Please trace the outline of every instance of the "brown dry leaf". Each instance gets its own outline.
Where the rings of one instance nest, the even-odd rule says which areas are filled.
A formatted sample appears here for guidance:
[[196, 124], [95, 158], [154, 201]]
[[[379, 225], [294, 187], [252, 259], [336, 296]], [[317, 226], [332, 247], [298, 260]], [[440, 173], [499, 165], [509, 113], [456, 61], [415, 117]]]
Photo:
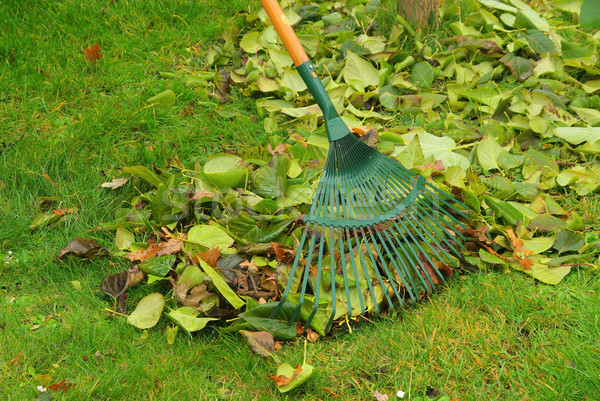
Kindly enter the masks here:
[[102, 59], [103, 55], [104, 54], [99, 53], [100, 47], [98, 43], [94, 43], [89, 49], [85, 48], [84, 49], [87, 58], [93, 66], [101, 57]]
[[387, 394], [383, 394], [378, 391], [374, 391], [376, 392], [372, 395], [377, 401], [388, 401], [389, 399], [388, 395]]
[[[419, 270], [420, 269], [425, 269], [427, 274], [431, 279], [435, 286], [436, 285], [440, 284], [440, 279], [435, 271], [425, 256], [420, 250], [418, 254], [418, 255], [420, 262]], [[428, 285], [430, 285], [429, 281], [427, 280]]]
[[253, 352], [267, 359], [275, 350], [275, 341], [273, 335], [269, 332], [265, 331], [257, 332], [252, 332], [244, 330], [240, 330], [239, 332], [247, 343]]
[[116, 178], [118, 179], [113, 179], [112, 181], [101, 184], [100, 187], [105, 188], [115, 189], [120, 187], [124, 185], [128, 182], [128, 178]]
[[332, 398], [336, 398], [340, 397], [339, 395], [332, 390], [327, 387], [322, 387], [322, 390], [328, 393]]
[[132, 252], [126, 255], [127, 259], [131, 261], [137, 260], [141, 262], [156, 256], [161, 247], [159, 244], [150, 241], [148, 244], [148, 248], [136, 252]]
[[439, 262], [433, 262], [435, 263], [437, 268], [443, 276], [449, 278], [452, 276], [453, 272], [453, 268], [447, 264], [442, 262], [437, 261]]
[[55, 392], [59, 390], [64, 391], [66, 391], [75, 388], [77, 385], [77, 383], [72, 383], [68, 382], [64, 379], [59, 382], [48, 386], [46, 388], [51, 390]]
[[196, 201], [201, 199], [205, 197], [213, 198], [216, 195], [212, 192], [206, 191], [201, 191], [199, 192], [194, 194], [191, 199], [192, 201]]
[[137, 265], [127, 271], [129, 280], [128, 287], [129, 288], [133, 287], [143, 280], [145, 276], [145, 274]]
[[239, 265], [240, 267], [244, 267], [248, 269], [256, 272], [259, 270], [256, 264], [253, 263], [247, 260], [245, 261], [240, 263]]
[[439, 160], [437, 160], [433, 163], [428, 163], [422, 166], [420, 165], [415, 167], [417, 168], [423, 171], [423, 170], [430, 169], [435, 172], [438, 171], [443, 171], [444, 169], [443, 162]]
[[320, 334], [315, 331], [314, 331], [309, 328], [307, 330], [307, 340], [312, 343], [316, 342], [320, 337]]
[[20, 351], [15, 358], [14, 358], [9, 362], [9, 366], [11, 366], [13, 365], [23, 356], [24, 352], [25, 351]]
[[270, 144], [267, 145], [267, 149], [272, 155], [281, 154], [285, 153], [285, 152], [287, 145], [282, 143], [283, 144], [278, 145], [274, 150]]
[[109, 254], [108, 250], [100, 246], [96, 241], [89, 239], [79, 238], [75, 238], [68, 243], [60, 252], [58, 256], [59, 259], [63, 259], [69, 255], [73, 255], [78, 256], [85, 259], [90, 259], [99, 256], [105, 256]]
[[220, 249], [218, 248], [211, 248], [206, 251], [207, 252], [202, 253], [198, 253], [197, 256], [201, 258], [203, 260], [210, 266], [214, 268], [216, 267], [217, 261], [220, 255]]
[[156, 254], [156, 256], [172, 255], [177, 253], [181, 251], [182, 249], [182, 243], [180, 239], [176, 238], [172, 238], [167, 241], [168, 242], [160, 243], [160, 249]]
[[297, 376], [302, 372], [302, 366], [298, 365], [295, 369], [293, 373], [290, 377], [287, 377], [283, 375], [274, 376], [272, 373], [267, 376], [274, 380], [277, 386], [280, 387], [288, 384]]
[[289, 249], [287, 246], [273, 242], [271, 242], [272, 247], [276, 257], [279, 263], [283, 264], [288, 265], [292, 264], [295, 256], [295, 253], [293, 249]]
[[517, 261], [521, 264], [522, 268], [526, 270], [530, 270], [532, 265], [533, 265], [533, 261], [527, 257], [533, 253], [533, 251], [525, 249], [523, 246], [524, 244], [522, 240], [516, 237], [512, 229], [508, 229], [507, 233], [513, 247], [513, 259]]
[[476, 229], [473, 229], [469, 228], [467, 232], [467, 235], [475, 237], [478, 241], [491, 245], [493, 243], [486, 235], [490, 228], [486, 225], [484, 225]]

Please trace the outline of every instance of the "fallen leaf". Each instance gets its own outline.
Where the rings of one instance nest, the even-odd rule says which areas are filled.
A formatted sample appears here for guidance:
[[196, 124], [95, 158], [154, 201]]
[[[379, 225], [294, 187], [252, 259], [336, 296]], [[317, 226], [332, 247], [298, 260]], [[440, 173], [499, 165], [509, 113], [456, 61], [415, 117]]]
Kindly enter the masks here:
[[132, 252], [126, 255], [127, 259], [131, 261], [137, 260], [141, 262], [156, 256], [158, 252], [161, 248], [160, 244], [150, 241], [148, 244], [148, 248], [136, 252]]
[[312, 343], [316, 342], [320, 337], [320, 334], [315, 331], [314, 331], [309, 328], [307, 330], [307, 340]]
[[295, 253], [293, 249], [289, 249], [284, 245], [273, 242], [271, 242], [272, 247], [278, 262], [282, 264], [288, 265], [292, 264], [295, 256]]
[[192, 201], [196, 201], [206, 197], [212, 198], [216, 195], [212, 192], [206, 191], [201, 191], [199, 192], [194, 194], [191, 199]]
[[108, 295], [117, 298], [126, 291], [127, 288], [130, 288], [138, 284], [145, 276], [144, 272], [140, 270], [137, 265], [133, 268], [122, 272], [109, 275], [102, 280], [101, 285], [101, 290]]
[[383, 394], [378, 391], [374, 391], [376, 392], [372, 395], [377, 401], [388, 401], [389, 399], [388, 395], [387, 394]]
[[120, 187], [124, 185], [128, 182], [128, 178], [116, 178], [118, 179], [113, 179], [112, 181], [101, 184], [100, 187], [105, 188], [115, 189]]
[[142, 298], [132, 313], [128, 317], [128, 322], [134, 326], [141, 329], [147, 329], [156, 325], [162, 314], [165, 301], [163, 295], [159, 293], [153, 293]]
[[72, 383], [68, 382], [64, 379], [59, 382], [45, 387], [53, 391], [59, 391], [57, 390], [66, 391], [75, 388], [77, 385], [77, 383]]
[[100, 47], [98, 43], [94, 43], [89, 49], [85, 48], [84, 49], [87, 58], [93, 66], [101, 57], [102, 59], [103, 55], [104, 54], [99, 53]]
[[244, 330], [240, 330], [239, 332], [242, 336], [252, 351], [261, 356], [266, 358], [270, 356], [275, 350], [275, 343], [273, 335], [269, 332], [265, 331], [257, 332], [252, 332]]
[[478, 241], [491, 245], [493, 243], [486, 235], [490, 228], [490, 227], [486, 225], [482, 225], [482, 226], [476, 229], [473, 229], [469, 228], [467, 232], [467, 235], [475, 237]]
[[247, 260], [239, 264], [240, 267], [246, 268], [249, 270], [256, 271], [254, 272], [258, 271], [258, 266], [250, 261]]
[[219, 257], [221, 252], [219, 248], [213, 247], [215, 248], [209, 248], [206, 252], [202, 253], [198, 253], [197, 256], [201, 258], [203, 260], [210, 266], [214, 268], [217, 264], [217, 261]]
[[73, 255], [78, 256], [84, 259], [90, 259], [99, 256], [105, 256], [109, 254], [108, 250], [102, 247], [95, 241], [90, 239], [80, 238], [75, 238], [68, 243], [60, 252], [58, 256], [59, 259], [63, 259], [69, 255]]
[[285, 369], [285, 374], [276, 375], [270, 374], [267, 376], [274, 380], [275, 384], [279, 387], [289, 384], [292, 380], [302, 372], [302, 366], [298, 365], [296, 368], [292, 368], [289, 364], [284, 363], [284, 364], [280, 365], [280, 369], [277, 369], [279, 374], [281, 368], [285, 366], [287, 368], [289, 365], [289, 369], [286, 369]]
[[160, 243], [160, 249], [156, 254], [156, 256], [172, 255], [177, 253], [181, 251], [182, 249], [182, 243], [180, 239], [176, 238], [172, 238], [167, 241], [168, 242], [162, 243]]
[[525, 249], [523, 246], [524, 244], [522, 240], [516, 237], [512, 229], [508, 229], [507, 233], [513, 247], [513, 259], [519, 262], [524, 270], [530, 270], [532, 265], [533, 265], [533, 261], [527, 257], [533, 253], [533, 251]]

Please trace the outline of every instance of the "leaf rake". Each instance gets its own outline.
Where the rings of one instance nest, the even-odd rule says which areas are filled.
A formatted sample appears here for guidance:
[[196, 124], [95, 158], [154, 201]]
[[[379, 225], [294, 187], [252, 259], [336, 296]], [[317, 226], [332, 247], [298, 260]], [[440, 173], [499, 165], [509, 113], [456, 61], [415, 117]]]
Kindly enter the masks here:
[[[323, 113], [330, 148], [325, 166], [309, 214], [304, 217], [305, 225], [282, 299], [273, 313], [274, 317], [288, 299], [298, 296], [296, 308], [290, 320], [290, 324], [301, 315], [308, 327], [320, 308], [325, 308], [330, 315], [325, 330], [329, 330], [334, 319], [347, 311], [349, 316], [370, 312], [379, 313], [379, 303], [385, 300], [391, 309], [394, 305], [393, 297], [402, 305], [407, 297], [416, 302], [424, 292], [430, 293], [444, 277], [439, 269], [447, 266], [457, 266], [464, 237], [450, 227], [457, 225], [466, 229], [458, 218], [469, 219], [465, 212], [468, 207], [408, 170], [396, 161], [378, 152], [353, 135], [336, 111], [303, 48], [276, 0], [260, 0], [289, 53], [298, 71]], [[312, 301], [312, 308], [304, 306], [305, 300]], [[344, 310], [338, 310], [337, 303], [345, 304]], [[312, 294], [307, 291], [310, 285]], [[299, 286], [299, 295], [295, 294]]]

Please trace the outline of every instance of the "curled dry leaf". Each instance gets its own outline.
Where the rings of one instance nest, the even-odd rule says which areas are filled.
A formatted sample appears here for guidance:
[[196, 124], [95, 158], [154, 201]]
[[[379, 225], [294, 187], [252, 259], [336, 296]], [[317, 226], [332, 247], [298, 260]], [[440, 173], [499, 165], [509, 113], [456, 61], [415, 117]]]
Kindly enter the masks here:
[[244, 330], [240, 330], [239, 332], [249, 346], [252, 351], [261, 356], [265, 358], [269, 357], [275, 350], [275, 341], [273, 335], [269, 332], [265, 331], [257, 332], [252, 332]]
[[512, 229], [508, 229], [507, 233], [513, 247], [513, 259], [519, 262], [523, 269], [530, 270], [533, 264], [532, 260], [527, 257], [533, 253], [533, 251], [525, 249], [523, 241], [521, 239], [517, 238]]
[[113, 179], [112, 181], [101, 184], [100, 187], [105, 188], [115, 189], [120, 187], [124, 185], [128, 182], [128, 178], [116, 178], [118, 179]]
[[[288, 384], [297, 376], [302, 372], [302, 367], [303, 366], [299, 365], [295, 368], [291, 368], [291, 375], [287, 372], [284, 374], [277, 375], [269, 374], [269, 376], [275, 383], [278, 387], [284, 386]], [[287, 364], [282, 364], [282, 366], [285, 365], [289, 365]], [[279, 373], [279, 368], [278, 371]]]
[[375, 392], [372, 396], [378, 401], [387, 401], [389, 400], [389, 396], [386, 394], [380, 393], [379, 391], [375, 391]]
[[108, 295], [117, 298], [121, 296], [127, 289], [133, 287], [143, 280], [145, 276], [144, 272], [140, 270], [137, 265], [133, 268], [122, 272], [109, 275], [102, 280], [101, 285], [101, 290]]
[[312, 343], [316, 342], [320, 337], [320, 334], [315, 331], [314, 331], [309, 328], [307, 330], [307, 340]]
[[98, 256], [105, 256], [109, 254], [108, 250], [102, 247], [95, 241], [90, 239], [80, 238], [75, 238], [68, 243], [59, 253], [58, 258], [63, 259], [69, 255], [74, 255], [80, 257], [84, 259], [91, 259]]

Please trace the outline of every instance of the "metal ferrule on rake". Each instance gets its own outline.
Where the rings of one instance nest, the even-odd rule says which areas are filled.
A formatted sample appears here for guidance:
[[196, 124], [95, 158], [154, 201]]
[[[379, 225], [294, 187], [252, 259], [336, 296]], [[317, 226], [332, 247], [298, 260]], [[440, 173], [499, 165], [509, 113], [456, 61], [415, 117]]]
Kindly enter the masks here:
[[300, 273], [300, 291], [297, 305], [290, 319], [290, 324], [300, 317], [309, 325], [322, 307], [330, 315], [324, 331], [329, 330], [334, 319], [342, 314], [354, 315], [380, 312], [380, 303], [385, 301], [391, 310], [396, 302], [403, 306], [405, 298], [418, 301], [423, 293], [430, 293], [443, 278], [438, 267], [444, 265], [457, 267], [464, 236], [450, 228], [454, 225], [465, 227], [457, 217], [468, 218], [458, 207], [467, 210], [466, 206], [426, 181], [423, 177], [416, 176], [397, 162], [376, 151], [354, 136], [337, 113], [314, 69], [276, 0], [260, 0], [293, 59], [299, 73], [322, 111], [330, 147], [324, 171], [320, 180], [310, 212], [304, 218], [305, 226], [282, 299], [273, 314], [273, 318], [289, 298], [296, 275]]

